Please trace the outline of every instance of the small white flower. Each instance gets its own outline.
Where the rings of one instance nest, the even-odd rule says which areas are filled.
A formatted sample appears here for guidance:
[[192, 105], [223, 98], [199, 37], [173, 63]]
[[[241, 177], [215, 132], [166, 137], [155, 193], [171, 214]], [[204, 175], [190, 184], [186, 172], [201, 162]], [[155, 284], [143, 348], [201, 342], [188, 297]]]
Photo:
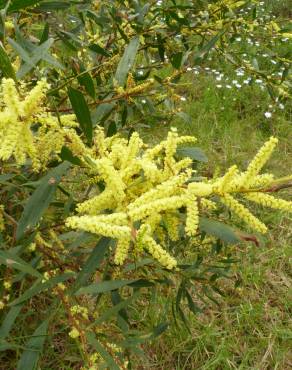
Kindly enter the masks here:
[[222, 85], [221, 84], [217, 84], [216, 87], [220, 89], [221, 87], [222, 89]]
[[227, 90], [228, 89], [232, 89], [232, 86], [230, 85], [226, 85]]
[[284, 104], [280, 103], [279, 106], [279, 107], [282, 111], [285, 107]]
[[264, 116], [268, 119], [270, 119], [272, 117], [272, 113], [267, 111], [267, 112], [264, 113]]
[[183, 96], [181, 96], [180, 99], [182, 101], [186, 101], [186, 98]]

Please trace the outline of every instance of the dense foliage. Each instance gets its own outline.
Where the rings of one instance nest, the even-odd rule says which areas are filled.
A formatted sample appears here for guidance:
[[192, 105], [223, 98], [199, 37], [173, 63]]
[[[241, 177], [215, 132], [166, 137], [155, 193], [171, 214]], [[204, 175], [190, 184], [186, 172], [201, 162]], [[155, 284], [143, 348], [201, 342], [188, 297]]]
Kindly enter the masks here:
[[[132, 369], [134, 357], [143, 357], [143, 345], [165, 331], [171, 321], [188, 326], [186, 312], [198, 313], [221, 292], [219, 281], [227, 276], [234, 261], [231, 248], [248, 240], [258, 245], [261, 237], [270, 228], [250, 211], [253, 203], [273, 209], [292, 211], [292, 203], [272, 194], [290, 186], [292, 176], [276, 179], [271, 173], [260, 173], [276, 146], [279, 139], [272, 136], [243, 170], [235, 165], [224, 171], [210, 174], [203, 171], [207, 156], [195, 144], [197, 140], [194, 136], [181, 136], [172, 124], [174, 119], [190, 120], [180, 104], [184, 101], [183, 90], [188, 85], [187, 72], [206, 65], [210, 57], [229, 63], [230, 67], [249, 74], [248, 84], [260, 82], [270, 95], [272, 104], [281, 105], [290, 100], [289, 57], [282, 46], [292, 37], [289, 28], [278, 25], [272, 17], [261, 16], [258, 1], [59, 1], [1, 1], [0, 44], [1, 90], [0, 105], [0, 217], [1, 307], [0, 348], [8, 357], [13, 353], [18, 362], [17, 369], [35, 369], [46, 354], [46, 341], [65, 336], [68, 343], [74, 342], [81, 357], [77, 360], [68, 360], [70, 368], [97, 369]], [[156, 295], [168, 295], [169, 303], [165, 310], [165, 321], [149, 328], [146, 318], [138, 329], [136, 312], [140, 306], [154, 305]], [[160, 143], [149, 143], [143, 140], [143, 129], [160, 125], [169, 127], [168, 135]], [[33, 322], [34, 329], [29, 339], [14, 340], [18, 318], [26, 314]], [[263, 38], [247, 58], [243, 50], [244, 44], [257, 37]], [[269, 66], [259, 54], [267, 53], [274, 62]]]

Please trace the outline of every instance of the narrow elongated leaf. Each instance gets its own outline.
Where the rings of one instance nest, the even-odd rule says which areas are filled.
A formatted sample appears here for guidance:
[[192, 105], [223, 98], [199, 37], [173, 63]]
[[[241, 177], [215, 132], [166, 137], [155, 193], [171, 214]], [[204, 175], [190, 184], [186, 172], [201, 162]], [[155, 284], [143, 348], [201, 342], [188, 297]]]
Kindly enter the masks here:
[[105, 313], [98, 317], [98, 319], [93, 322], [90, 326], [95, 326], [99, 325], [110, 318], [111, 317], [118, 314], [121, 310], [126, 308], [128, 306], [136, 299], [141, 295], [141, 292], [138, 292], [134, 294], [129, 298], [125, 300], [124, 300], [110, 308], [105, 311]]
[[[13, 12], [29, 7], [31, 7], [43, 1], [44, 0], [12, 0], [10, 5], [8, 9], [8, 12]], [[7, 0], [1, 0], [0, 3], [0, 9], [4, 8], [7, 2]]]
[[75, 165], [77, 165], [81, 166], [83, 163], [78, 157], [74, 155], [70, 149], [65, 146], [63, 146], [61, 151], [60, 156], [63, 161], [67, 161]]
[[28, 341], [25, 346], [26, 348], [23, 353], [18, 363], [17, 370], [32, 370], [36, 369], [39, 358], [42, 352], [43, 348], [46, 338], [48, 327], [49, 321], [48, 319], [41, 323], [41, 324], [35, 331], [32, 336]]
[[122, 86], [123, 86], [126, 80], [127, 75], [134, 63], [139, 46], [139, 37], [137, 36], [130, 40], [130, 42], [126, 48], [124, 53], [118, 65], [115, 75], [115, 79], [121, 87]]
[[225, 30], [222, 30], [216, 35], [208, 41], [208, 43], [203, 46], [199, 51], [195, 53], [194, 58], [194, 59], [201, 58], [205, 57], [211, 49], [215, 46], [217, 42], [225, 32]]
[[31, 63], [26, 63], [21, 66], [17, 73], [17, 77], [20, 79], [22, 78], [29, 72], [46, 56], [49, 49], [52, 45], [54, 41], [53, 38], [50, 38], [44, 42], [40, 45], [36, 47], [35, 48], [32, 53], [31, 58], [32, 66]]
[[108, 292], [113, 290], [118, 289], [124, 286], [129, 285], [137, 280], [109, 280], [107, 281], [103, 281], [99, 283], [95, 283], [85, 287], [79, 289], [76, 293], [76, 295], [85, 294], [94, 294]]
[[90, 112], [87, 104], [85, 99], [83, 95], [80, 91], [75, 89], [71, 87], [69, 87], [68, 91], [68, 95], [73, 109], [81, 128], [87, 139], [90, 144], [92, 142], [93, 132], [93, 127]]
[[[86, 73], [81, 74], [83, 75], [78, 76], [78, 80], [81, 85], [84, 86], [85, 89], [88, 94], [94, 99], [95, 97], [95, 91], [94, 82], [92, 78], [88, 72]], [[84, 72], [85, 72], [85, 70], [81, 71]]]
[[0, 264], [4, 264], [8, 267], [13, 268], [37, 277], [41, 277], [42, 275], [29, 264], [14, 254], [3, 250], [0, 250]]
[[64, 2], [64, 0], [62, 1], [50, 1], [42, 2], [38, 7], [37, 5], [36, 10], [41, 11], [46, 11], [63, 10], [68, 8], [72, 5], [71, 4], [70, 2]]
[[21, 305], [12, 306], [4, 319], [0, 328], [0, 339], [1, 341], [5, 339], [9, 334], [17, 317], [19, 314], [23, 306], [23, 304], [19, 304]]
[[237, 236], [235, 232], [231, 227], [227, 225], [222, 222], [220, 222], [205, 218], [200, 218], [199, 226], [200, 230], [216, 237], [227, 243], [231, 244], [235, 244], [240, 242], [241, 241], [239, 237]]
[[93, 348], [98, 352], [108, 365], [109, 369], [114, 370], [120, 370], [120, 368], [116, 363], [112, 357], [102, 346], [96, 338], [94, 334], [95, 333], [89, 332], [85, 334], [87, 335], [86, 336], [88, 341]]
[[105, 49], [100, 46], [101, 45], [95, 44], [90, 44], [88, 48], [92, 51], [98, 54], [102, 55], [106, 57], [109, 57], [110, 55], [110, 53]]
[[26, 230], [30, 230], [32, 228], [38, 223], [44, 212], [45, 212], [53, 198], [56, 191], [58, 185], [61, 180], [62, 174], [63, 176], [70, 166], [70, 162], [64, 162], [60, 164], [60, 165], [48, 172], [46, 176], [42, 178], [40, 184], [36, 189], [28, 200], [26, 204], [18, 225], [16, 235], [17, 239], [20, 239], [24, 234]]
[[194, 160], [202, 162], [208, 162], [208, 159], [203, 150], [197, 147], [182, 147], [177, 149], [177, 154], [181, 157], [188, 157]]
[[82, 269], [77, 276], [74, 286], [72, 288], [72, 292], [73, 292], [77, 290], [88, 281], [89, 278], [92, 274], [100, 265], [104, 258], [106, 252], [109, 246], [110, 240], [110, 238], [101, 238], [99, 242], [97, 244], [88, 258]]
[[9, 58], [1, 44], [0, 45], [0, 69], [2, 72], [3, 76], [7, 78], [11, 78], [15, 80], [16, 82], [16, 76], [13, 68]]
[[13, 301], [9, 303], [9, 306], [13, 306], [23, 302], [42, 292], [47, 289], [51, 289], [58, 284], [63, 282], [74, 276], [74, 274], [72, 273], [64, 273], [64, 274], [57, 276], [54, 277], [44, 282], [39, 281], [30, 288], [23, 293], [20, 297]]

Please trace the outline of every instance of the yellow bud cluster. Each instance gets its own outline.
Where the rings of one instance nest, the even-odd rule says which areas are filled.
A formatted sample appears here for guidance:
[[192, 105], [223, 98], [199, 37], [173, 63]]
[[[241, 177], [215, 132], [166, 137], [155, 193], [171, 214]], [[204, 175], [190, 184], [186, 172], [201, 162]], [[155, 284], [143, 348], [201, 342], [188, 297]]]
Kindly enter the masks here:
[[[115, 263], [121, 265], [127, 258], [132, 243], [134, 253], [141, 253], [144, 249], [168, 269], [174, 268], [177, 264], [174, 258], [168, 253], [164, 244], [167, 235], [172, 241], [179, 240], [179, 230], [185, 220], [185, 233], [193, 238], [198, 234], [199, 210], [215, 210], [219, 200], [242, 220], [255, 230], [263, 233], [267, 231], [267, 227], [234, 197], [239, 193], [246, 198], [268, 206], [276, 206], [276, 200], [272, 200], [256, 190], [262, 190], [262, 186], [268, 186], [273, 180], [273, 176], [269, 174], [259, 175], [259, 171], [271, 153], [277, 140], [272, 137], [262, 148], [248, 167], [247, 171], [241, 173], [236, 166], [232, 166], [224, 176], [210, 180], [205, 180], [198, 182], [192, 182], [192, 162], [189, 157], [178, 161], [176, 154], [179, 143], [191, 142], [196, 140], [187, 136], [179, 137], [176, 130], [172, 129], [165, 140], [152, 148], [148, 148], [135, 132], [128, 141], [116, 135], [106, 138], [101, 130], [97, 128], [94, 139], [94, 147], [91, 154], [86, 153], [86, 162], [89, 167], [90, 175], [98, 176], [98, 181], [104, 181], [105, 188], [96, 195], [78, 205], [77, 211], [84, 215], [68, 217], [66, 225], [74, 229], [79, 229], [100, 235], [117, 239], [116, 248], [114, 259]], [[288, 204], [284, 201], [278, 201], [277, 208], [289, 209]], [[216, 203], [211, 200], [214, 196]], [[186, 217], [182, 216], [186, 211]]]
[[80, 335], [80, 333], [77, 328], [73, 327], [69, 333], [69, 336], [74, 339], [78, 338]]
[[274, 137], [271, 137], [263, 146], [251, 162], [248, 167], [242, 178], [241, 187], [245, 187], [249, 185], [251, 182], [256, 176], [265, 164], [270, 157], [272, 153], [278, 142], [278, 139]]
[[[73, 115], [65, 115], [58, 118], [47, 112], [44, 105], [46, 94], [49, 86], [45, 80], [41, 80], [27, 93], [25, 85], [16, 87], [14, 79], [2, 79], [2, 94], [0, 104], [1, 108], [0, 113], [0, 160], [6, 161], [14, 157], [17, 165], [23, 165], [28, 158], [31, 158], [34, 170], [38, 171], [45, 168], [48, 162], [53, 159], [57, 159], [63, 146], [67, 144], [74, 154], [79, 155], [92, 154], [82, 142], [75, 131], [71, 128], [78, 126]], [[36, 123], [40, 125], [39, 129], [34, 133], [30, 127]], [[25, 96], [24, 100], [21, 96]]]
[[88, 320], [88, 311], [87, 307], [84, 307], [79, 305], [75, 305], [70, 308], [70, 310], [72, 315], [79, 315], [83, 317], [83, 318]]
[[224, 194], [224, 195], [221, 199], [222, 202], [241, 219], [245, 222], [253, 229], [261, 233], [266, 233], [267, 231], [267, 227], [259, 220], [246, 208], [229, 194]]
[[186, 204], [187, 208], [187, 213], [185, 231], [188, 236], [192, 236], [196, 235], [198, 227], [199, 221], [199, 212], [196, 195], [191, 192], [187, 192], [187, 200]]
[[175, 241], [179, 240], [179, 228], [181, 221], [179, 217], [179, 214], [168, 213], [167, 212], [163, 218], [165, 222], [167, 230], [168, 235], [171, 241]]
[[101, 216], [89, 216], [85, 215], [80, 217], [74, 216], [68, 218], [66, 222], [67, 227], [73, 228], [77, 228], [83, 230], [96, 234], [102, 235], [108, 237], [122, 239], [127, 238], [127, 239], [131, 237], [131, 229], [127, 226], [112, 225], [112, 224], [105, 222], [101, 222], [99, 218]]
[[176, 267], [177, 265], [177, 261], [166, 251], [151, 237], [151, 229], [150, 225], [144, 224], [144, 228], [141, 228], [141, 234], [139, 231], [137, 238], [139, 241], [140, 245], [142, 245], [153, 257], [155, 259], [163, 266], [167, 268], [168, 269], [172, 269]]
[[283, 210], [287, 211], [292, 212], [292, 202], [281, 199], [278, 199], [270, 195], [262, 193], [256, 192], [254, 193], [249, 193], [244, 196], [247, 199], [254, 202], [264, 206], [267, 207], [275, 209]]
[[117, 243], [115, 254], [114, 261], [117, 265], [122, 265], [127, 257], [130, 246], [130, 240], [131, 242], [130, 236], [129, 238], [119, 239]]

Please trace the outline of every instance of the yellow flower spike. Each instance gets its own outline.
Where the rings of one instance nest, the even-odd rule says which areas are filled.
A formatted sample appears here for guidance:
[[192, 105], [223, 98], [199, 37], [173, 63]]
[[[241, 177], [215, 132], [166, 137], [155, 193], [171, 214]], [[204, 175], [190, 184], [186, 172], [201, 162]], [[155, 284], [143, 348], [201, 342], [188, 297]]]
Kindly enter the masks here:
[[42, 107], [41, 103], [44, 99], [46, 90], [49, 88], [49, 84], [43, 79], [43, 80], [38, 81], [37, 85], [31, 90], [22, 103], [22, 106], [23, 112], [26, 117], [31, 117], [34, 113], [34, 115], [42, 111]]
[[[46, 92], [49, 86], [44, 79], [39, 81], [35, 87], [30, 91], [26, 93], [26, 97], [23, 99], [25, 92], [25, 84], [19, 87], [19, 92], [16, 88], [14, 80], [10, 79], [2, 79], [2, 93], [0, 105], [4, 107], [0, 111], [0, 159], [7, 160], [14, 156], [17, 165], [23, 165], [28, 157], [32, 160], [32, 166], [34, 171], [38, 171], [45, 168], [49, 161], [55, 159], [60, 160], [58, 156], [65, 143], [65, 124], [73, 128], [77, 124], [72, 115], [64, 116], [63, 123], [60, 123], [58, 118], [47, 112], [44, 103]], [[71, 149], [73, 153], [80, 156], [88, 153], [77, 134], [73, 130], [69, 132]], [[37, 131], [32, 132], [31, 126], [36, 123], [40, 124]]]
[[271, 137], [262, 147], [251, 162], [248, 167], [243, 176], [241, 180], [241, 187], [248, 187], [253, 180], [265, 164], [271, 155], [274, 149], [278, 142], [278, 139], [274, 137]]
[[145, 160], [141, 161], [141, 167], [143, 170], [146, 178], [150, 180], [151, 182], [155, 183], [161, 181], [162, 177], [161, 171], [158, 169], [157, 165], [149, 160], [143, 159]]
[[161, 265], [170, 270], [175, 268], [177, 266], [177, 262], [175, 258], [174, 258], [165, 250], [150, 236], [146, 234], [143, 239], [142, 241], [145, 249], [153, 256], [153, 258], [157, 260]]
[[175, 241], [179, 240], [179, 227], [181, 223], [179, 216], [173, 213], [166, 213], [163, 217], [163, 219], [166, 225], [168, 235], [171, 241]]
[[78, 213], [87, 213], [91, 215], [94, 215], [105, 209], [110, 209], [115, 207], [116, 203], [113, 196], [113, 192], [111, 190], [105, 189], [102, 193], [97, 195], [82, 203], [78, 204], [77, 209]]
[[211, 184], [200, 182], [193, 182], [188, 185], [188, 189], [194, 194], [199, 197], [205, 197], [210, 196], [213, 192], [213, 187]]
[[201, 198], [200, 200], [200, 204], [202, 207], [203, 208], [209, 210], [216, 210], [217, 208], [217, 204], [214, 202], [210, 200], [205, 198]]
[[191, 174], [192, 173], [188, 172], [173, 177], [159, 184], [155, 187], [144, 193], [133, 202], [128, 205], [128, 209], [133, 209], [143, 205], [148, 202], [178, 194], [182, 192], [181, 186], [188, 180]]
[[177, 148], [177, 140], [178, 136], [177, 131], [175, 128], [171, 128], [171, 131], [169, 131], [167, 139], [165, 143], [165, 156], [164, 161], [165, 171], [168, 172], [172, 173], [172, 168], [176, 161], [175, 162], [174, 156], [176, 152]]
[[229, 186], [232, 181], [237, 174], [238, 172], [237, 166], [235, 165], [231, 167], [230, 167], [224, 176], [213, 184], [213, 189], [214, 193], [221, 194], [228, 192], [228, 191], [230, 187]]
[[120, 239], [127, 239], [131, 237], [131, 228], [127, 226], [114, 225], [110, 223], [103, 222], [99, 222], [99, 216], [90, 216], [84, 215], [86, 216], [74, 216], [67, 218], [66, 222], [66, 226], [75, 229], [73, 228], [79, 229], [99, 235], [104, 235], [102, 236]]
[[247, 199], [251, 201], [270, 208], [288, 211], [288, 212], [292, 212], [292, 202], [281, 199], [278, 199], [270, 195], [258, 192], [252, 192], [245, 195], [243, 196]]
[[6, 111], [13, 117], [20, 115], [22, 115], [22, 105], [18, 103], [20, 103], [19, 94], [17, 90], [15, 85], [15, 81], [13, 79], [9, 79], [3, 78], [2, 82], [3, 98], [4, 103], [6, 107]]
[[172, 269], [176, 267], [177, 265], [177, 261], [154, 240], [151, 236], [152, 231], [150, 225], [148, 224], [143, 224], [140, 228], [137, 234], [137, 246], [139, 246], [139, 249], [145, 248], [153, 257], [155, 259], [162, 265], [168, 269]]
[[224, 194], [220, 199], [223, 204], [224, 204], [231, 210], [241, 219], [253, 229], [263, 234], [267, 232], [267, 227], [259, 220], [246, 208], [229, 194]]
[[95, 167], [98, 172], [100, 175], [104, 180], [112, 192], [112, 196], [118, 201], [123, 199], [125, 197], [124, 188], [125, 190], [125, 185], [122, 180], [120, 176], [118, 171], [114, 168], [112, 161], [106, 158], [102, 158], [100, 159], [94, 160]]
[[128, 167], [131, 162], [136, 160], [136, 158], [140, 149], [143, 145], [143, 142], [139, 136], [140, 135], [136, 132], [134, 132], [131, 136], [128, 144], [127, 151], [125, 158], [123, 158], [122, 163], [122, 168], [124, 168]]
[[184, 196], [175, 196], [171, 197], [168, 197], [156, 200], [153, 201], [134, 209], [130, 209], [128, 212], [129, 216], [132, 220], [132, 221], [136, 221], [141, 220], [156, 212], [166, 211], [168, 210], [177, 209], [183, 206], [184, 205], [186, 200]]
[[122, 265], [127, 257], [130, 246], [131, 239], [129, 238], [125, 238], [123, 239], [119, 239], [117, 242], [117, 244], [114, 259], [115, 264], [120, 265]]
[[188, 191], [186, 196], [187, 198], [186, 204], [187, 208], [187, 215], [186, 220], [185, 231], [188, 236], [192, 236], [196, 235], [198, 227], [199, 221], [199, 211], [198, 207], [197, 198], [195, 194], [194, 194], [190, 191]]
[[257, 188], [266, 186], [272, 183], [274, 179], [274, 175], [272, 174], [264, 174], [256, 176], [254, 179], [251, 180], [250, 184], [250, 188], [254, 189]]

